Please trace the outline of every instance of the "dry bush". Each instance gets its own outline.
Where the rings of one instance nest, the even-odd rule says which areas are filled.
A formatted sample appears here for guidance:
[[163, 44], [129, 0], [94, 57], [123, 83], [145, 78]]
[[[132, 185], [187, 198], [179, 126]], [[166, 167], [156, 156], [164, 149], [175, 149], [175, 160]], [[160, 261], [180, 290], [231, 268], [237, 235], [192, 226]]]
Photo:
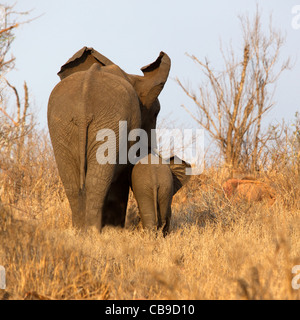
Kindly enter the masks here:
[[263, 151], [270, 138], [269, 134], [263, 130], [263, 121], [267, 113], [274, 107], [273, 96], [276, 82], [283, 71], [290, 69], [290, 59], [279, 60], [280, 53], [285, 43], [285, 39], [272, 23], [272, 15], [269, 19], [267, 33], [263, 28], [263, 21], [261, 13], [257, 7], [256, 12], [251, 20], [248, 14], [239, 17], [242, 36], [239, 48], [233, 48], [231, 44], [226, 51], [220, 46], [221, 58], [223, 65], [221, 71], [212, 66], [208, 58], [200, 59], [193, 55], [188, 55], [200, 69], [205, 80], [197, 90], [193, 90], [190, 86], [183, 84], [177, 77], [177, 82], [179, 86], [198, 110], [194, 113], [189, 105], [183, 107], [208, 135], [226, 164], [230, 168], [247, 167], [254, 171], [258, 166]]
[[3, 205], [10, 207], [15, 209], [14, 215], [19, 218], [28, 218], [33, 219], [38, 217], [47, 213], [47, 210], [61, 202], [66, 200], [63, 187], [60, 181], [54, 159], [52, 148], [48, 136], [45, 132], [40, 132], [34, 131], [27, 137], [25, 146], [22, 151], [19, 162], [16, 158], [9, 157], [4, 153], [1, 154], [1, 169], [0, 174], [1, 182], [0, 199]]
[[287, 208], [296, 208], [299, 210], [300, 202], [299, 204], [300, 192], [300, 114], [296, 112], [294, 120], [289, 123], [284, 122], [272, 128], [273, 134], [272, 144], [271, 142], [264, 156], [266, 160], [267, 173], [265, 175], [268, 180], [272, 182], [280, 199]]
[[11, 299], [22, 299], [35, 293], [48, 299], [71, 299], [75, 297], [80, 299], [91, 298], [107, 299], [109, 295], [108, 287], [101, 281], [101, 273], [97, 272], [97, 268], [80, 253], [80, 251], [74, 251], [58, 242], [63, 239], [54, 236], [47, 232], [47, 225], [39, 225], [26, 223], [13, 220], [4, 230], [0, 230], [1, 251], [1, 262], [6, 267], [7, 273], [7, 293]]

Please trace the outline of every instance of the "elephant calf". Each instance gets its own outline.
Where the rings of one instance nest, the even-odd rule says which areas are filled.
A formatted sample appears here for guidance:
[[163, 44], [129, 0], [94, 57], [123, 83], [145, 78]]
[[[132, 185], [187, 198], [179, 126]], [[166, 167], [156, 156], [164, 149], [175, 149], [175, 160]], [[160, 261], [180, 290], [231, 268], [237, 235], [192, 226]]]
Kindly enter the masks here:
[[176, 157], [172, 157], [168, 162], [153, 154], [149, 154], [141, 159], [133, 168], [131, 176], [131, 183], [132, 189], [138, 204], [143, 227], [147, 229], [155, 229], [162, 228], [164, 236], [168, 233], [171, 216], [171, 205], [173, 196], [182, 186], [188, 182], [190, 176], [186, 175], [185, 169], [190, 166], [189, 164]]

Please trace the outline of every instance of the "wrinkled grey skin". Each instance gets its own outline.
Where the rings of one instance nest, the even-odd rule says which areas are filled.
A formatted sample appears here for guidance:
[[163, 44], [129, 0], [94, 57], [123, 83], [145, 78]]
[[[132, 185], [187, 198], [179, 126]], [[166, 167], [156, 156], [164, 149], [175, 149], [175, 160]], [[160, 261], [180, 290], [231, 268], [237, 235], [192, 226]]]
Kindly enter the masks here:
[[[182, 164], [175, 164], [174, 157], [173, 157], [167, 162], [152, 154], [149, 154], [142, 159], [133, 167], [131, 177], [131, 186], [139, 208], [142, 224], [144, 228], [154, 230], [162, 228], [164, 236], [169, 232], [169, 228], [171, 216], [171, 205], [173, 196], [183, 185], [187, 183], [190, 177], [185, 174], [185, 169], [191, 166], [189, 164], [181, 160]], [[158, 164], [154, 164], [155, 158]]]
[[[48, 126], [58, 169], [72, 210], [72, 222], [75, 227], [95, 228], [100, 231], [104, 225], [109, 224], [117, 226], [124, 226], [128, 198], [130, 163], [124, 164], [119, 164], [119, 142], [120, 138], [119, 129], [119, 121], [127, 121], [128, 132], [136, 128], [146, 129], [150, 140], [150, 130], [156, 128], [156, 118], [160, 108], [158, 97], [168, 77], [170, 66], [170, 58], [162, 51], [155, 62], [141, 69], [145, 76], [129, 75], [112, 62], [93, 49], [85, 47], [79, 51], [63, 66], [58, 74], [61, 80], [53, 90], [50, 96], [48, 106]], [[101, 129], [111, 129], [116, 133], [117, 159], [117, 164], [99, 164], [96, 158], [96, 152], [103, 141], [96, 141], [96, 134]], [[131, 146], [134, 142], [128, 142], [127, 152]]]

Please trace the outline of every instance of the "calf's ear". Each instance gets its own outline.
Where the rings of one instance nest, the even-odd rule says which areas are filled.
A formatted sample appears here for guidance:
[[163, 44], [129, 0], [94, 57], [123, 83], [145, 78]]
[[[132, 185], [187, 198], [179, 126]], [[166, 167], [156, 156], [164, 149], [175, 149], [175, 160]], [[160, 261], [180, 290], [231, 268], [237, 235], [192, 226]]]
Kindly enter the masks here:
[[173, 176], [174, 194], [179, 190], [189, 181], [190, 177], [191, 176], [186, 174], [186, 169], [188, 168], [192, 168], [190, 164], [180, 159], [176, 156], [174, 156], [170, 158], [169, 163], [169, 165]]

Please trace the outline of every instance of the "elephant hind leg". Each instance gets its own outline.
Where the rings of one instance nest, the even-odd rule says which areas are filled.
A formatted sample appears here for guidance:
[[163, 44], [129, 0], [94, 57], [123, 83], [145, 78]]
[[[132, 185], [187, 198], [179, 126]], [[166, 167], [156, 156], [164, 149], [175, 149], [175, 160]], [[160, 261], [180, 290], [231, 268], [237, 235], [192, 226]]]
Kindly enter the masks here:
[[163, 232], [164, 238], [169, 232], [170, 222], [172, 213], [171, 210], [171, 206], [170, 206], [167, 211], [167, 214], [165, 223], [163, 227]]
[[90, 228], [97, 227], [95, 228], [100, 232], [103, 226], [102, 219], [104, 206], [106, 197], [113, 179], [114, 171], [114, 164], [103, 164], [93, 163], [88, 166], [87, 171], [85, 184], [86, 190], [86, 211], [85, 222], [87, 227]]
[[82, 202], [84, 202], [83, 196], [79, 194], [79, 167], [78, 144], [78, 127], [68, 118], [70, 118], [67, 114], [63, 117], [59, 118], [58, 113], [56, 117], [50, 118], [48, 121], [50, 135], [55, 157], [56, 162], [61, 180], [63, 184], [72, 212], [72, 223], [74, 227], [81, 228], [84, 226], [85, 214], [85, 208]]
[[72, 224], [74, 228], [82, 229], [84, 228], [85, 220], [85, 197], [84, 193], [82, 193], [78, 192], [78, 189], [74, 191], [75, 190], [71, 190], [65, 189], [70, 205], [72, 213]]
[[150, 230], [157, 230], [157, 223], [155, 210], [154, 201], [152, 194], [149, 197], [145, 194], [141, 196], [137, 195], [136, 197], [137, 201], [143, 228]]
[[67, 158], [60, 155], [56, 157], [57, 161], [58, 168], [60, 176], [62, 182], [71, 208], [72, 214], [72, 221], [73, 227], [78, 228], [83, 228], [85, 221], [85, 192], [80, 192], [79, 187], [79, 170], [76, 161], [70, 157]]
[[166, 189], [161, 188], [160, 190], [159, 188], [158, 199], [160, 211], [159, 209], [160, 214], [161, 222], [160, 228], [161, 226], [163, 231], [164, 237], [169, 231], [170, 222], [171, 218], [171, 213], [172, 193], [172, 189], [170, 188], [164, 188]]

